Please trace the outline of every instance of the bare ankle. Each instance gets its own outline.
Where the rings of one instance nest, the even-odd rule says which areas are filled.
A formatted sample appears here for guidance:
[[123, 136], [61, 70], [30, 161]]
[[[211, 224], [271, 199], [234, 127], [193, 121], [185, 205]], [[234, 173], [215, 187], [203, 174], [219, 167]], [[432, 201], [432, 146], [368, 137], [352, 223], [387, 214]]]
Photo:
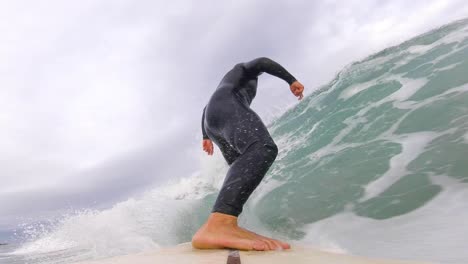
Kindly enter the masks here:
[[232, 215], [225, 214], [216, 212], [212, 213], [211, 213], [207, 221], [208, 226], [209, 225], [213, 224], [214, 225], [228, 225], [237, 226], [237, 217]]

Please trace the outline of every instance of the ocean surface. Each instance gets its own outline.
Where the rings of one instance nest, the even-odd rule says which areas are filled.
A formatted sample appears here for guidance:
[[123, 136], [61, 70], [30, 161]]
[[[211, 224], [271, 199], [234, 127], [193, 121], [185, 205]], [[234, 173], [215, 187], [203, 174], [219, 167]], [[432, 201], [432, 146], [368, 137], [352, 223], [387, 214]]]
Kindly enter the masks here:
[[[351, 64], [341, 71], [332, 81], [304, 99], [270, 124], [270, 130], [280, 149], [279, 156], [262, 183], [249, 200], [240, 219], [241, 225], [267, 235], [325, 250], [376, 257], [431, 261], [445, 263], [468, 263], [468, 20], [461, 20], [439, 28]], [[68, 263], [88, 259], [96, 259], [142, 251], [190, 241], [192, 235], [208, 216], [227, 169], [225, 162], [219, 154], [212, 158], [201, 157], [201, 170], [182, 179], [157, 188], [102, 211], [79, 211], [65, 216], [50, 226], [32, 225], [23, 228], [23, 237], [27, 240], [19, 245], [0, 246], [0, 263], [32, 263], [37, 264]]]

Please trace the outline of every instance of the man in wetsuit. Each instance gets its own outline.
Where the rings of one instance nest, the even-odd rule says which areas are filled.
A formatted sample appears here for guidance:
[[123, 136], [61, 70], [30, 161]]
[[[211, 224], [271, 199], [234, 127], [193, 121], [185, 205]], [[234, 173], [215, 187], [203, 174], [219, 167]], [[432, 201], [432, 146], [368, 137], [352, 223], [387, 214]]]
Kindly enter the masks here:
[[237, 217], [242, 212], [243, 206], [251, 194], [258, 185], [276, 158], [278, 151], [277, 147], [259, 116], [249, 107], [256, 94], [258, 76], [264, 72], [282, 79], [290, 85], [290, 90], [299, 100], [303, 98], [304, 86], [300, 83], [286, 70], [282, 66], [268, 58], [258, 58], [250, 62], [237, 64], [225, 75], [203, 111], [202, 120], [203, 148], [209, 155], [213, 154], [213, 142], [218, 146], [230, 167], [228, 171], [224, 182], [208, 220], [197, 232], [192, 239], [192, 246], [199, 249], [222, 248], [232, 248], [246, 250], [263, 250], [288, 249], [290, 244], [263, 236], [237, 226]]

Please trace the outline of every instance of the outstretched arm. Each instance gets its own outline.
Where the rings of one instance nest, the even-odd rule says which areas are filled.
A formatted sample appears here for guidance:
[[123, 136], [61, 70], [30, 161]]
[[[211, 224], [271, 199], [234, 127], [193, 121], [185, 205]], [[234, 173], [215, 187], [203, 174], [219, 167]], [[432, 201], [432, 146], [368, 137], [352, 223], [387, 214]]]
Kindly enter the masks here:
[[276, 62], [268, 58], [264, 57], [260, 57], [244, 64], [244, 67], [247, 73], [252, 76], [257, 76], [264, 72], [272, 75], [282, 79], [290, 85], [296, 81], [295, 77], [286, 70], [286, 69]]
[[291, 92], [301, 100], [303, 98], [303, 94], [304, 87], [301, 83], [297, 81], [295, 77], [286, 70], [286, 69], [276, 62], [268, 58], [264, 57], [260, 57], [244, 64], [244, 69], [248, 75], [256, 77], [262, 73], [265, 72], [272, 75], [282, 79], [287, 82], [290, 86]]

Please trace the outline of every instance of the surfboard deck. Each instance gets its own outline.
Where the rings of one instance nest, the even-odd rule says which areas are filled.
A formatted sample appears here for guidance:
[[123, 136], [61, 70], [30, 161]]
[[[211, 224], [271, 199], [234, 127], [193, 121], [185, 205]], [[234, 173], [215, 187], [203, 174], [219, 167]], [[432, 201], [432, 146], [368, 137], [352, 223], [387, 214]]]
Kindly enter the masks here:
[[224, 249], [214, 250], [201, 250], [193, 249], [190, 243], [185, 243], [172, 247], [159, 249], [132, 255], [121, 256], [102, 260], [83, 262], [78, 264], [148, 264], [178, 263], [201, 264], [281, 264], [287, 263], [298, 264], [308, 264], [312, 263], [319, 264], [410, 264], [424, 263], [421, 262], [375, 259], [352, 255], [332, 253], [297, 245], [291, 245], [292, 249], [280, 251], [241, 251]]

